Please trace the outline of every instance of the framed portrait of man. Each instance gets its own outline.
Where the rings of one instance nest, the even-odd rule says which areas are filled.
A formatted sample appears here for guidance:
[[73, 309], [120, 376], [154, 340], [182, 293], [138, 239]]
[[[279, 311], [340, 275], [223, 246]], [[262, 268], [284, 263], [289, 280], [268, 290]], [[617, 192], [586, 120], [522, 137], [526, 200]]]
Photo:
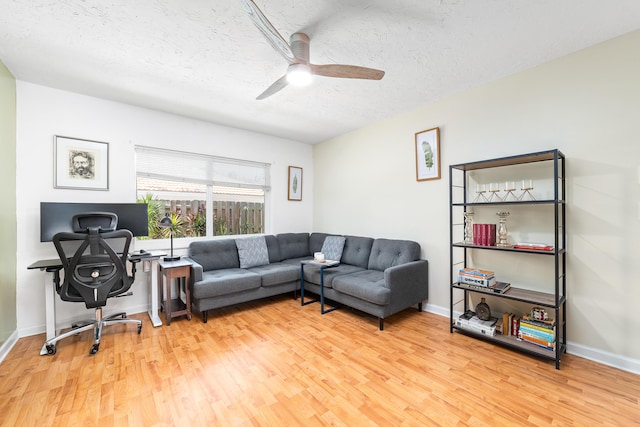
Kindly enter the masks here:
[[61, 136], [55, 135], [54, 140], [54, 188], [101, 190], [109, 190], [109, 143]]

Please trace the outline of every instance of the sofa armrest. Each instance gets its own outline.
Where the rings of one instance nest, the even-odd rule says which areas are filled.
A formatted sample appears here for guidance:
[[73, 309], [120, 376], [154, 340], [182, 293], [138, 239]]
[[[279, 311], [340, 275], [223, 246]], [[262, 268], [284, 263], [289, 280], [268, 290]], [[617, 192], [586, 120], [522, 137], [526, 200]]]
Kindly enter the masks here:
[[385, 282], [385, 286], [391, 290], [393, 294], [398, 294], [409, 297], [409, 299], [418, 299], [423, 300], [428, 297], [428, 262], [423, 259], [387, 268], [384, 272]]
[[191, 275], [191, 283], [195, 283], [201, 281], [203, 277], [203, 269], [202, 265], [190, 258], [186, 257], [183, 258], [193, 263], [192, 264], [190, 277]]

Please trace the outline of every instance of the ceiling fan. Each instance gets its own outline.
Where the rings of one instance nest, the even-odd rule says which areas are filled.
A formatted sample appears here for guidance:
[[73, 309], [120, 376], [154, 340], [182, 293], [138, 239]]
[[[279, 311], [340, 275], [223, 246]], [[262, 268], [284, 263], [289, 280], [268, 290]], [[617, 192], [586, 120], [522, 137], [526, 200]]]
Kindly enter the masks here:
[[318, 65], [309, 63], [309, 43], [310, 39], [308, 35], [300, 32], [295, 33], [290, 36], [290, 43], [286, 42], [252, 0], [242, 0], [245, 10], [273, 48], [282, 55], [289, 64], [287, 72], [284, 76], [277, 80], [255, 99], [262, 100], [285, 88], [289, 84], [302, 86], [310, 83], [312, 75], [316, 75], [328, 77], [379, 80], [384, 76], [385, 72], [380, 70], [357, 66], [336, 64]]

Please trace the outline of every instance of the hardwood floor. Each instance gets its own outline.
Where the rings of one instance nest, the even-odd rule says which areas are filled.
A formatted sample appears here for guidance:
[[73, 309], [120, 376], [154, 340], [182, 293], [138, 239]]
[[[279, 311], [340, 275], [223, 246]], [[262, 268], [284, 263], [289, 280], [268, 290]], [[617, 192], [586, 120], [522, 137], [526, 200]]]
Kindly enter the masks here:
[[317, 303], [303, 307], [289, 295], [212, 312], [206, 325], [195, 315], [191, 321], [178, 317], [168, 326], [153, 328], [146, 314], [130, 316], [144, 320], [141, 336], [130, 326], [112, 326], [104, 330], [100, 350], [94, 357], [88, 354], [92, 336], [87, 333], [59, 342], [56, 356], [38, 356], [45, 335], [21, 338], [0, 366], [0, 422], [2, 426], [207, 426], [322, 426], [492, 426], [595, 425], [628, 426], [640, 423], [640, 376], [566, 354], [559, 371], [550, 363], [456, 333], [450, 335], [447, 318], [410, 309], [385, 320], [385, 330], [379, 332], [377, 318], [344, 308], [321, 316]]

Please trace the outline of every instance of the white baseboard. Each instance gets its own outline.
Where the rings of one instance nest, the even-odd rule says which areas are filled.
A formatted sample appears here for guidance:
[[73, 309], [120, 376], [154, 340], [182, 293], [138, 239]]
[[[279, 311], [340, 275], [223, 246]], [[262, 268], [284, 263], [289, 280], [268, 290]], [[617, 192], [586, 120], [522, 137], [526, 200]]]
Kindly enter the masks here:
[[[640, 359], [635, 359], [580, 344], [568, 341], [567, 344], [567, 353], [590, 360], [629, 372], [640, 375]], [[449, 317], [449, 309], [447, 308], [431, 304], [423, 304], [423, 310], [431, 313], [445, 317]]]
[[0, 363], [2, 362], [9, 353], [13, 347], [14, 347], [18, 340], [18, 332], [19, 331], [15, 330], [13, 332], [7, 339], [0, 347]]

